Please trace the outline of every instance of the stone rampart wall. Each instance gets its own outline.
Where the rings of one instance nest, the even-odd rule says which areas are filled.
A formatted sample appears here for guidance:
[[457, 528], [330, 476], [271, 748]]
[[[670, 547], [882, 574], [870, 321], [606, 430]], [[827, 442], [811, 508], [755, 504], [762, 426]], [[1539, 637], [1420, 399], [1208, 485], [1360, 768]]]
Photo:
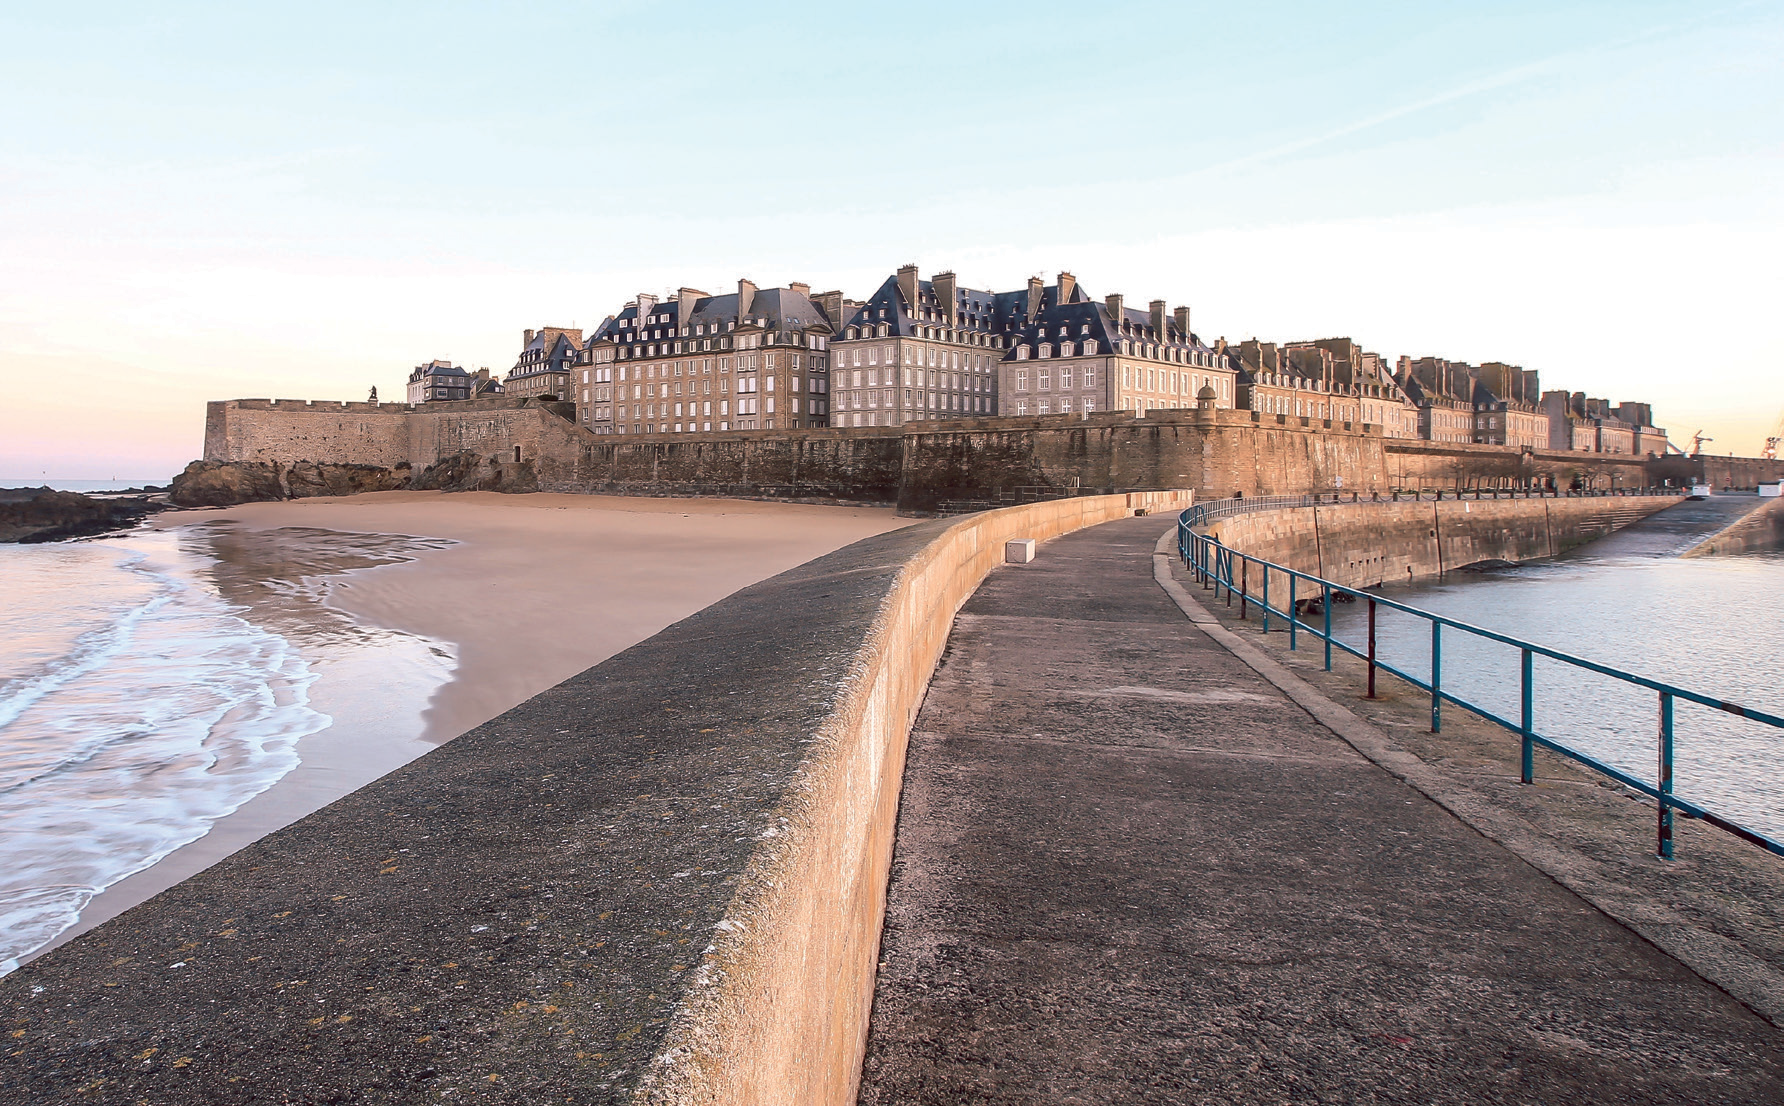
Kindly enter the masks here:
[[1658, 477], [1671, 480], [1678, 486], [1704, 481], [1719, 490], [1728, 488], [1750, 490], [1763, 483], [1776, 483], [1784, 479], [1784, 459], [1747, 458], [1706, 456], [1694, 457], [1676, 455], [1652, 462], [1651, 469]]
[[734, 432], [723, 435], [595, 435], [556, 414], [565, 407], [511, 398], [416, 406], [241, 400], [209, 405], [205, 459], [427, 466], [461, 449], [510, 460], [517, 444], [545, 490], [633, 495], [714, 495], [893, 503], [907, 513], [931, 513], [951, 502], [999, 504], [1058, 490], [1126, 491], [1189, 487], [1205, 498], [1335, 491], [1386, 492], [1393, 489], [1522, 486], [1543, 479], [1558, 487], [1637, 488], [1661, 481], [1643, 460], [1626, 457], [1383, 439], [1374, 427], [1240, 411], [1157, 411], [1142, 419], [1123, 413], [953, 420], [890, 428]]
[[[1679, 502], [1678, 496], [1613, 496], [1606, 497], [1367, 502], [1258, 512], [1214, 520], [1202, 531], [1245, 553], [1357, 589], [1403, 582], [1488, 562], [1525, 562], [1555, 556]], [[1286, 600], [1286, 580], [1273, 578], [1270, 585]]]

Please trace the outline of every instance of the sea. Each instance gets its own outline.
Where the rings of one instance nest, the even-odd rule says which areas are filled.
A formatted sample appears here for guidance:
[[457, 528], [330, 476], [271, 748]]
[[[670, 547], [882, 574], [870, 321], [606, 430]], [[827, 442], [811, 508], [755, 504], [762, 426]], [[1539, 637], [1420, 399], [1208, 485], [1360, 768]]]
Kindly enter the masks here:
[[[1431, 581], [1385, 589], [1380, 594], [1401, 603], [1702, 695], [1784, 717], [1784, 550], [1689, 558], [1680, 555], [1760, 503], [1756, 495], [1734, 495], [1685, 503], [1555, 560], [1458, 572]], [[1674, 793], [1784, 842], [1784, 730], [1697, 704], [1675, 703]], [[1534, 661], [1534, 729], [1653, 785], [1659, 775], [1659, 692], [1539, 656]], [[1441, 638], [1444, 689], [1516, 723], [1521, 713], [1521, 650], [1447, 628]], [[1378, 659], [1424, 678], [1431, 664], [1430, 623], [1378, 606]], [[1333, 628], [1341, 640], [1363, 648], [1367, 640], [1367, 605], [1360, 602], [1333, 606]]]
[[357, 621], [329, 602], [332, 589], [356, 574], [386, 570], [454, 544], [440, 539], [295, 528], [264, 530], [218, 521], [59, 543], [0, 546], [0, 805], [0, 972], [165, 887], [259, 835], [426, 751], [421, 717], [427, 701], [458, 667], [454, 644]]

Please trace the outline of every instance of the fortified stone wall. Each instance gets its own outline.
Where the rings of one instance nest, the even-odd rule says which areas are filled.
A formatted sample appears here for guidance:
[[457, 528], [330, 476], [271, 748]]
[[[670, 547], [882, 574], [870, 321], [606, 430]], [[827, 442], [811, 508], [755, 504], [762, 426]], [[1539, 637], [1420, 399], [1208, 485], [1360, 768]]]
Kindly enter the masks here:
[[1650, 462], [1650, 469], [1660, 480], [1671, 479], [1676, 487], [1696, 482], [1705, 482], [1718, 489], [1730, 488], [1750, 490], [1763, 483], [1770, 484], [1784, 480], [1784, 459], [1772, 459], [1704, 456], [1700, 457], [1672, 456]]
[[[1189, 486], [1203, 499], [1333, 491], [1386, 492], [1393, 489], [1521, 486], [1545, 478], [1558, 487], [1637, 488], [1665, 479], [1642, 461], [1625, 457], [1385, 440], [1373, 426], [1241, 411], [1157, 411], [1142, 419], [1124, 413], [928, 422], [893, 428], [737, 432], [723, 437], [595, 435], [560, 416], [564, 406], [507, 398], [423, 405], [237, 400], [208, 405], [206, 460], [428, 465], [463, 450], [512, 462], [515, 445], [536, 470], [543, 490], [633, 495], [709, 495], [893, 503], [908, 514], [934, 512], [950, 501], [996, 505], [1064, 491], [1137, 491]], [[1756, 479], [1744, 468], [1736, 480]]]
[[[1433, 576], [1483, 562], [1525, 562], [1559, 555], [1681, 501], [1678, 496], [1618, 496], [1608, 497], [1369, 502], [1259, 512], [1215, 520], [1204, 531], [1236, 550], [1351, 587], [1365, 588]], [[1270, 585], [1286, 599], [1287, 580], [1273, 578]]]
[[1390, 439], [1385, 444], [1389, 486], [1402, 489], [1462, 489], [1529, 486], [1532, 480], [1544, 480], [1558, 489], [1581, 487], [1597, 490], [1634, 489], [1662, 483], [1649, 474], [1647, 461], [1629, 456], [1541, 450], [1522, 450], [1483, 445], [1449, 444]]
[[889, 504], [898, 499], [902, 450], [901, 436], [895, 429], [806, 431], [798, 434], [769, 431], [743, 432], [721, 439], [666, 435], [632, 436], [595, 435], [575, 430], [563, 477], [541, 478], [545, 490], [648, 496], [703, 495], [792, 498]]
[[546, 463], [567, 456], [577, 428], [559, 416], [566, 405], [503, 398], [430, 405], [343, 403], [321, 401], [247, 399], [207, 403], [204, 460], [376, 465], [391, 468], [404, 461], [419, 469], [464, 449], [513, 461], [514, 445], [522, 446], [522, 460]]

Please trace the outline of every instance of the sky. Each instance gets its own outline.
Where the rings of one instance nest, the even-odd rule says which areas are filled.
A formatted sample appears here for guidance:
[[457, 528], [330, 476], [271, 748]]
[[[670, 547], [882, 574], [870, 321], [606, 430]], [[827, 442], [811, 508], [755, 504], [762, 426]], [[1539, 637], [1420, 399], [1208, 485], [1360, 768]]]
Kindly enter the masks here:
[[434, 357], [505, 373], [527, 328], [595, 325], [641, 291], [805, 283], [863, 298], [902, 263], [996, 290], [1070, 270], [1091, 295], [1190, 305], [1200, 337], [1286, 341], [1346, 335], [1383, 354], [1510, 362], [1541, 371], [1543, 386], [1648, 403], [1679, 446], [1702, 430], [1712, 452], [1756, 455], [1784, 412], [1784, 1], [1765, 3], [1045, 3], [846, 5], [769, 8], [703, 3], [63, 4], [0, 4], [0, 479], [164, 479], [201, 453], [204, 401], [224, 398], [401, 399], [409, 369]]

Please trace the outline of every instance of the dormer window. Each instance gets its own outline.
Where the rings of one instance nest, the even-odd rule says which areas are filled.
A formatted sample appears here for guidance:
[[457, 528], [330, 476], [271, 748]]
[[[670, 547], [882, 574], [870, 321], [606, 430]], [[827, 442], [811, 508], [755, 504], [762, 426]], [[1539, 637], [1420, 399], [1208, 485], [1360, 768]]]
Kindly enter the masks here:
[[1016, 360], [1027, 360], [1029, 357], [1030, 347], [1025, 344], [1016, 347]]
[[1052, 357], [1052, 347], [1050, 343], [1042, 343], [1039, 345], [1038, 356], [1041, 359], [1047, 359]]

